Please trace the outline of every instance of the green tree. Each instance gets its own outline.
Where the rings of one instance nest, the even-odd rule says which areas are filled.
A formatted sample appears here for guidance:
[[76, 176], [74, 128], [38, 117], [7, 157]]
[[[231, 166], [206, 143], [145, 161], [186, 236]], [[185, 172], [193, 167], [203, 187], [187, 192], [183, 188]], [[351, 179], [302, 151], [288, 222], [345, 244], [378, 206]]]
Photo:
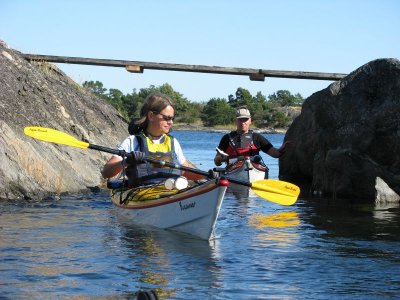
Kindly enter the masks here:
[[252, 122], [257, 126], [261, 126], [264, 122], [264, 120], [265, 112], [269, 110], [268, 106], [268, 102], [265, 97], [261, 92], [257, 92], [256, 96], [252, 97], [251, 103], [247, 105], [252, 115]]
[[177, 119], [180, 120], [189, 107], [189, 102], [187, 98], [183, 97], [183, 95], [172, 88], [172, 86], [167, 83], [166, 83], [159, 87], [159, 91], [164, 94], [169, 96], [173, 101], [175, 105], [175, 110], [176, 110], [175, 114], [177, 115]]
[[119, 107], [121, 110], [123, 107], [123, 100], [124, 95], [120, 90], [116, 89], [110, 89], [107, 95], [107, 97], [109, 101], [111, 104], [116, 104], [113, 106]]
[[203, 111], [204, 105], [203, 103], [189, 102], [187, 110], [183, 113], [180, 119], [181, 122], [190, 123], [194, 123], [199, 120], [200, 120], [202, 111]]
[[248, 107], [252, 114], [253, 124], [259, 127], [271, 126], [276, 127], [286, 127], [289, 122], [289, 118], [282, 112], [278, 110], [279, 107], [288, 106], [301, 106], [304, 100], [300, 94], [292, 95], [288, 90], [280, 90], [266, 98], [260, 91], [254, 96], [247, 90], [240, 87], [236, 90], [235, 95], [229, 95], [227, 100], [223, 98], [212, 98], [206, 103], [191, 102], [180, 93], [176, 91], [167, 83], [157, 87], [153, 85], [139, 90], [133, 89], [132, 93], [125, 94], [117, 89], [106, 89], [100, 81], [84, 81], [83, 87], [104, 99], [112, 105], [128, 120], [139, 117], [140, 113], [140, 108], [148, 95], [154, 92], [159, 92], [167, 95], [174, 101], [176, 118], [177, 122], [193, 123], [201, 119], [206, 126], [224, 125], [233, 124], [235, 112], [236, 108], [243, 105]]
[[98, 81], [85, 81], [82, 85], [84, 88], [90, 91], [99, 96], [106, 97], [106, 93], [107, 89], [103, 87], [103, 83]]
[[233, 108], [237, 108], [240, 106], [246, 106], [249, 108], [251, 107], [253, 102], [253, 98], [250, 92], [246, 89], [240, 87], [236, 90], [235, 97], [233, 95], [229, 95], [228, 98], [228, 102]]
[[[152, 85], [148, 88], [144, 88], [140, 89], [138, 94], [136, 96], [132, 95], [129, 100], [135, 101], [136, 104], [133, 107], [131, 104], [130, 108], [126, 107], [129, 111], [129, 115], [133, 117], [139, 116], [139, 112], [137, 110], [139, 104], [143, 103], [147, 96], [155, 92], [159, 92], [168, 96], [171, 98], [175, 105], [175, 114], [177, 117], [177, 121], [187, 122], [186, 118], [192, 114], [187, 113], [191, 106], [191, 103], [181, 94], [173, 89], [172, 86], [166, 83], [158, 87]], [[134, 108], [134, 110], [131, 109]]]
[[303, 104], [304, 100], [302, 96], [298, 93], [296, 95], [292, 95], [288, 90], [278, 90], [277, 92], [269, 96], [268, 97], [269, 101], [273, 104], [277, 106], [300, 106]]
[[131, 119], [136, 118], [140, 116], [140, 108], [145, 98], [141, 97], [136, 91], [136, 89], [133, 89], [132, 93], [126, 95], [123, 99], [123, 106], [124, 108], [127, 112], [128, 118]]
[[279, 111], [273, 114], [271, 118], [271, 122], [274, 128], [284, 128], [288, 125], [289, 119], [283, 112], [279, 112]]
[[224, 125], [233, 123], [233, 119], [235, 110], [228, 103], [226, 99], [222, 98], [213, 98], [208, 101], [204, 107], [203, 112], [201, 116], [201, 120], [202, 120], [204, 125], [207, 126]]

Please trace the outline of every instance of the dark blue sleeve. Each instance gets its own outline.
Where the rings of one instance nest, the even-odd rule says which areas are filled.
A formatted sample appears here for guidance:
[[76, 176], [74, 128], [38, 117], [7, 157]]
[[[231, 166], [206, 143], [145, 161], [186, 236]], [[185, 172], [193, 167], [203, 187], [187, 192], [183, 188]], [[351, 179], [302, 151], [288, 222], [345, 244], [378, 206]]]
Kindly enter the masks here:
[[221, 150], [225, 152], [227, 149], [229, 145], [229, 136], [230, 135], [226, 134], [221, 138], [219, 145], [218, 144], [218, 148]]
[[269, 149], [273, 147], [273, 146], [269, 141], [269, 140], [265, 138], [265, 137], [258, 133], [253, 133], [253, 142], [258, 149], [260, 149], [265, 153], [267, 153]]

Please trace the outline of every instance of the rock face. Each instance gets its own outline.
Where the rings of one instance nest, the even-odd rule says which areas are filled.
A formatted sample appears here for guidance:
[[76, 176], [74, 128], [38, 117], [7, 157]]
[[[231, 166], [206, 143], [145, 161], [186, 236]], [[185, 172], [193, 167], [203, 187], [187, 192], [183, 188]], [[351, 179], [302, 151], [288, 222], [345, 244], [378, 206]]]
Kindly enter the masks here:
[[379, 177], [377, 177], [375, 186], [376, 192], [376, 197], [375, 202], [380, 204], [389, 203], [399, 203], [400, 201], [400, 196], [396, 193]]
[[41, 198], [65, 192], [75, 192], [80, 191], [103, 184], [100, 172], [104, 163], [111, 155], [92, 150], [74, 148], [35, 140], [24, 135], [23, 130], [25, 126], [37, 126], [53, 128], [67, 133], [77, 138], [95, 144], [110, 147], [114, 147], [128, 135], [127, 125], [118, 112], [110, 105], [85, 90], [69, 78], [55, 66], [47, 63], [30, 63], [21, 57], [17, 51], [8, 48], [4, 43], [0, 43], [0, 104], [1, 108], [0, 121], [0, 143], [1, 147], [0, 158], [0, 198]]
[[332, 84], [327, 88], [314, 94], [307, 99], [303, 105], [301, 114], [293, 123], [286, 134], [285, 139], [292, 141], [292, 148], [280, 160], [280, 178], [296, 183], [311, 190], [342, 197], [374, 199], [375, 195], [375, 180], [378, 176], [384, 181], [396, 192], [400, 193], [400, 61], [396, 59], [378, 59], [368, 63], [353, 72], [341, 80]]

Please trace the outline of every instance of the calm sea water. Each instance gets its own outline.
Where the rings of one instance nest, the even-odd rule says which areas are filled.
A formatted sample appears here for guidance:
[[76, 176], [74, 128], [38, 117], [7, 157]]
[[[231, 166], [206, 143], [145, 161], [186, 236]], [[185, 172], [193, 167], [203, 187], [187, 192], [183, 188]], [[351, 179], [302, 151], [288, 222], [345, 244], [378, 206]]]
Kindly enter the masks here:
[[[400, 207], [375, 207], [371, 204], [338, 203], [328, 199], [299, 199], [294, 206], [287, 207], [276, 205], [251, 194], [243, 193], [226, 195], [217, 225], [217, 238], [210, 243], [167, 231], [140, 227], [125, 223], [119, 219], [106, 191], [95, 194], [65, 196], [57, 201], [29, 202], [0, 202], [0, 299], [135, 299], [136, 291], [154, 289], [161, 299], [387, 299], [400, 298]], [[212, 161], [221, 133], [193, 132], [173, 132], [179, 138], [187, 158], [206, 171], [214, 165]], [[263, 155], [270, 168], [270, 178], [278, 178], [278, 161]], [[266, 135], [275, 146], [281, 146], [283, 135]]]

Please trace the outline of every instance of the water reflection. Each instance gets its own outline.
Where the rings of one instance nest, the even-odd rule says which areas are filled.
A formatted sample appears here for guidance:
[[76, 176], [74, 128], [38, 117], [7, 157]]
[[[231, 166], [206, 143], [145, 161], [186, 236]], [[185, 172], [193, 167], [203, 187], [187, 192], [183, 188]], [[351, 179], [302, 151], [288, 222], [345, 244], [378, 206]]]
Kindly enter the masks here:
[[299, 234], [296, 230], [292, 230], [289, 228], [296, 228], [301, 224], [298, 213], [294, 211], [286, 211], [284, 212], [277, 212], [279, 213], [265, 215], [261, 214], [256, 214], [252, 215], [248, 221], [249, 225], [259, 229], [259, 233], [256, 233], [257, 240], [269, 245], [273, 245], [276, 247], [287, 247], [292, 246], [298, 242], [299, 238]]
[[229, 194], [233, 195], [237, 200], [247, 199], [251, 196], [250, 191], [252, 191], [248, 187], [240, 185], [230, 183], [228, 188], [227, 189], [226, 193]]
[[[127, 258], [128, 263], [120, 267], [129, 272], [130, 279], [141, 283], [140, 288], [150, 288], [154, 289], [159, 297], [168, 299], [176, 297], [179, 292], [176, 288], [178, 280], [180, 286], [189, 286], [193, 284], [193, 278], [196, 278], [199, 286], [209, 287], [220, 281], [220, 272], [216, 262], [219, 258], [218, 243], [216, 240], [208, 241], [199, 240], [183, 233], [159, 229], [146, 226], [133, 224], [123, 216], [118, 214], [118, 208], [114, 208], [114, 214], [121, 229], [120, 232], [120, 245], [125, 249], [124, 254]], [[193, 268], [181, 268], [180, 265], [191, 265], [196, 266]]]
[[[235, 185], [233, 189], [231, 184], [226, 192], [224, 201], [223, 205], [223, 209], [229, 211], [229, 218], [233, 218], [235, 214], [243, 218], [247, 219], [249, 214], [249, 210], [252, 210], [253, 207], [257, 207], [257, 204], [259, 204], [260, 198], [253, 192], [248, 187]], [[221, 222], [221, 215], [224, 215], [222, 210], [222, 214], [220, 214], [217, 226], [217, 235], [218, 233], [218, 226]]]
[[251, 188], [241, 185], [233, 184], [231, 183], [228, 188], [226, 193], [229, 195], [233, 195], [235, 199], [239, 200], [240, 201], [245, 201], [251, 199], [258, 198], [259, 196], [255, 193], [253, 192]]
[[391, 203], [386, 202], [382, 203], [375, 203], [374, 209], [373, 212], [373, 216], [375, 220], [375, 222], [385, 221], [389, 222], [390, 221], [395, 221], [397, 217], [398, 219], [398, 214], [395, 212], [398, 212], [400, 207], [400, 203], [399, 202], [395, 203]]
[[282, 212], [269, 215], [256, 214], [252, 216], [249, 221], [249, 224], [258, 228], [265, 227], [274, 227], [272, 228], [289, 227], [297, 226], [301, 223], [297, 212], [291, 211], [287, 212]]
[[47, 291], [52, 290], [61, 298], [66, 297], [70, 292], [72, 287], [79, 287], [82, 279], [92, 280], [97, 282], [107, 278], [107, 273], [100, 271], [93, 262], [101, 259], [98, 251], [93, 251], [99, 247], [97, 237], [101, 227], [93, 226], [93, 222], [101, 222], [102, 216], [95, 213], [92, 215], [93, 219], [87, 218], [88, 214], [77, 208], [84, 204], [87, 209], [92, 205], [91, 201], [82, 200], [80, 203], [45, 201], [38, 203], [23, 202], [3, 204], [1, 208], [1, 217], [0, 262], [0, 273], [8, 275], [4, 281], [0, 284], [3, 296], [9, 294], [22, 294], [25, 298], [40, 299], [48, 298]]
[[346, 237], [368, 239], [390, 239], [399, 240], [398, 229], [400, 225], [400, 205], [396, 204], [376, 204], [370, 201], [360, 201], [359, 199], [352, 201], [348, 199], [339, 199], [319, 198], [317, 199], [308, 199], [302, 202], [302, 208], [305, 212], [302, 217], [306, 223], [313, 224], [317, 230], [324, 230], [329, 234], [339, 237]]

